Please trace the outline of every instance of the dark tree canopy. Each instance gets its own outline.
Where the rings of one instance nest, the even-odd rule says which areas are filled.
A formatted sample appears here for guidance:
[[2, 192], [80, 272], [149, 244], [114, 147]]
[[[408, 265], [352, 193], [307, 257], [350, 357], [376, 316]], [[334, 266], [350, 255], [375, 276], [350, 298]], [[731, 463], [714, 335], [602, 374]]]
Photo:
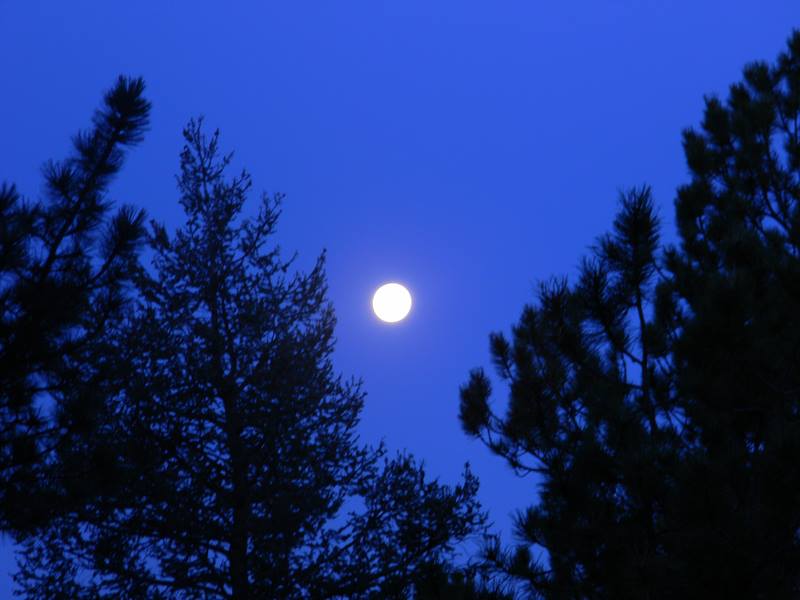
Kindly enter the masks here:
[[460, 568], [456, 568], [443, 562], [435, 562], [422, 566], [414, 576], [412, 596], [415, 600], [513, 600], [514, 596], [511, 590], [503, 583], [485, 572], [485, 569], [475, 564]]
[[794, 33], [775, 64], [754, 63], [745, 68], [743, 81], [732, 86], [726, 101], [708, 98], [701, 128], [684, 132], [684, 149], [692, 181], [679, 189], [675, 205], [680, 245], [662, 248], [650, 192], [646, 187], [624, 193], [612, 233], [600, 239], [581, 266], [577, 281], [556, 280], [542, 285], [537, 302], [525, 308], [510, 337], [491, 335], [491, 352], [499, 377], [511, 389], [505, 415], [490, 407], [491, 381], [482, 370], [475, 370], [461, 392], [461, 421], [467, 433], [480, 438], [521, 474], [532, 473], [540, 483], [539, 499], [517, 517], [518, 547], [509, 551], [496, 544], [487, 548], [488, 560], [542, 598], [796, 598], [800, 592], [800, 324], [800, 138], [800, 33]]
[[[113, 460], [114, 490], [66, 515], [25, 539], [16, 581], [20, 592], [31, 598], [251, 598], [405, 598], [419, 569], [447, 557], [455, 544], [481, 531], [484, 517], [475, 498], [477, 482], [467, 469], [461, 485], [451, 488], [427, 479], [422, 466], [409, 456], [387, 457], [384, 447], [370, 448], [359, 443], [355, 430], [365, 397], [358, 382], [343, 379], [332, 370], [335, 316], [326, 296], [323, 255], [308, 273], [297, 273], [272, 242], [281, 198], [265, 196], [248, 218], [243, 213], [252, 183], [247, 172], [228, 178], [229, 157], [218, 152], [218, 133], [206, 138], [198, 121], [187, 126], [178, 185], [187, 223], [171, 236], [162, 225], [153, 225], [150, 239], [154, 257], [152, 273], [142, 272], [138, 281], [139, 301], [126, 320], [104, 332], [105, 353], [117, 376], [118, 390], [102, 414], [103, 433], [96, 441]], [[97, 450], [77, 445], [60, 452], [64, 470]]]
[[[64, 161], [48, 163], [43, 169], [46, 197], [40, 202], [26, 202], [12, 185], [0, 185], [0, 529], [26, 528], [66, 501], [65, 494], [43, 488], [41, 469], [53, 450], [75, 438], [90, 435], [95, 425], [93, 416], [104, 401], [102, 393], [107, 378], [98, 341], [106, 328], [121, 318], [127, 297], [127, 286], [136, 270], [137, 250], [144, 233], [142, 212], [125, 205], [112, 216], [107, 187], [122, 165], [125, 148], [138, 144], [147, 126], [150, 104], [143, 96], [143, 80], [121, 77], [105, 96], [102, 108], [95, 113], [92, 128], [74, 137], [74, 154]], [[82, 466], [80, 472], [62, 473], [61, 479], [82, 479], [99, 464]]]

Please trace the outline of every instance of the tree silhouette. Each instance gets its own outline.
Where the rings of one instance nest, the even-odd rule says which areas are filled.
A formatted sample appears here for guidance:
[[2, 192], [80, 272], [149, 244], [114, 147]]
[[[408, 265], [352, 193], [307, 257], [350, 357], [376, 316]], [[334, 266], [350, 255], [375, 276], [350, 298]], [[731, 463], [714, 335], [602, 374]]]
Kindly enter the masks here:
[[[54, 450], [78, 437], [92, 436], [95, 413], [105, 400], [101, 390], [107, 377], [98, 340], [109, 325], [122, 317], [127, 296], [126, 288], [136, 269], [137, 248], [144, 235], [143, 213], [125, 205], [112, 216], [107, 187], [122, 165], [124, 149], [139, 142], [148, 122], [150, 106], [143, 96], [143, 80], [120, 77], [115, 86], [105, 95], [103, 107], [94, 114], [92, 129], [73, 138], [74, 154], [65, 161], [48, 163], [43, 169], [46, 197], [42, 202], [25, 202], [13, 185], [0, 185], [0, 530], [26, 528], [44, 519], [68, 500], [67, 495], [44, 482], [42, 470]], [[61, 473], [60, 478], [80, 479], [100, 465], [84, 465], [75, 473]]]
[[692, 182], [679, 189], [675, 207], [680, 246], [661, 249], [650, 190], [643, 188], [624, 193], [612, 233], [600, 239], [582, 265], [576, 283], [558, 279], [542, 286], [536, 303], [525, 308], [509, 342], [502, 334], [491, 335], [491, 354], [500, 379], [511, 388], [506, 413], [500, 416], [490, 407], [491, 380], [480, 368], [461, 389], [461, 421], [467, 433], [480, 438], [521, 474], [534, 473], [540, 483], [539, 500], [516, 517], [517, 548], [507, 551], [498, 542], [486, 547], [488, 560], [523, 583], [535, 598], [795, 598], [800, 590], [800, 550], [797, 534], [800, 523], [800, 420], [799, 329], [795, 321], [800, 305], [800, 130], [800, 33], [794, 33], [774, 66], [756, 62], [745, 68], [743, 82], [732, 85], [727, 102], [707, 98], [702, 129], [684, 132], [684, 148]]
[[[477, 482], [467, 469], [461, 484], [452, 489], [426, 479], [424, 469], [408, 455], [387, 458], [385, 449], [361, 446], [355, 432], [364, 398], [359, 383], [335, 375], [331, 362], [335, 317], [326, 295], [323, 254], [308, 274], [295, 273], [271, 243], [279, 213], [280, 197], [264, 196], [257, 212], [247, 219], [241, 214], [252, 184], [247, 172], [227, 179], [230, 156], [219, 155], [217, 132], [208, 139], [197, 120], [187, 126], [178, 183], [187, 222], [171, 237], [163, 226], [153, 225], [154, 274], [141, 273], [139, 307], [126, 323], [105, 332], [107, 356], [120, 378], [119, 394], [104, 415], [103, 455], [114, 457], [115, 491], [65, 516], [25, 540], [16, 581], [19, 591], [32, 598], [72, 597], [212, 598], [405, 597], [419, 568], [446, 557], [454, 544], [481, 530], [485, 518], [475, 498]], [[59, 455], [64, 465], [82, 462], [86, 449], [74, 446]]]
[[455, 568], [451, 565], [440, 562], [427, 564], [415, 574], [412, 596], [415, 600], [512, 600], [515, 595], [500, 582], [491, 580], [491, 576], [483, 573], [484, 569], [478, 568], [474, 565], [463, 568]]

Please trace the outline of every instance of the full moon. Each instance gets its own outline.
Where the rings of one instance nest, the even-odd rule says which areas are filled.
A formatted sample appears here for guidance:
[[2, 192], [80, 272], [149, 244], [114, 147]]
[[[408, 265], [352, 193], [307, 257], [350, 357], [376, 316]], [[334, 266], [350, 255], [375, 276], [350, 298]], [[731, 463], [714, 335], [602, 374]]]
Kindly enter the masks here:
[[412, 304], [412, 299], [408, 290], [403, 286], [397, 283], [387, 283], [378, 288], [373, 296], [372, 303], [373, 310], [377, 317], [385, 322], [394, 323], [402, 320], [409, 314]]

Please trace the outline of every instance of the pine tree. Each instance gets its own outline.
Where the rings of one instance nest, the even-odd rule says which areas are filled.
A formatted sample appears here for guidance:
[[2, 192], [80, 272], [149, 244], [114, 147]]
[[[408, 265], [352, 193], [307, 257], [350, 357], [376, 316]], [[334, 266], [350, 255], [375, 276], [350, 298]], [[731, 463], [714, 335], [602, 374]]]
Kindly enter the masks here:
[[455, 568], [451, 565], [441, 562], [437, 562], [425, 566], [418, 571], [414, 581], [412, 597], [416, 600], [513, 600], [513, 593], [500, 581], [496, 581], [478, 565], [470, 565], [460, 568]]
[[480, 438], [518, 472], [539, 477], [539, 498], [516, 518], [517, 548], [505, 549], [498, 542], [486, 548], [488, 561], [514, 577], [536, 598], [795, 598], [800, 592], [800, 465], [799, 329], [795, 318], [800, 308], [800, 33], [794, 33], [774, 66], [756, 62], [745, 69], [743, 82], [732, 85], [727, 102], [707, 98], [702, 129], [684, 132], [684, 148], [692, 182], [679, 189], [675, 207], [680, 246], [662, 248], [650, 191], [645, 187], [624, 194], [612, 234], [602, 237], [582, 264], [575, 284], [560, 279], [542, 286], [536, 303], [525, 308], [510, 341], [500, 333], [491, 335], [491, 353], [500, 379], [511, 389], [506, 413], [498, 416], [489, 403], [492, 381], [480, 368], [461, 389], [461, 421], [467, 433]]
[[[106, 336], [109, 361], [118, 366], [122, 386], [105, 418], [104, 442], [119, 474], [116, 491], [26, 538], [16, 581], [20, 592], [31, 598], [82, 597], [202, 598], [405, 597], [416, 572], [424, 565], [446, 557], [456, 543], [481, 530], [484, 518], [475, 498], [478, 481], [468, 472], [454, 489], [426, 479], [424, 469], [409, 456], [386, 457], [386, 449], [360, 445], [355, 431], [365, 397], [358, 383], [335, 374], [331, 363], [335, 318], [326, 294], [323, 254], [309, 273], [296, 273], [271, 242], [279, 214], [280, 197], [263, 196], [258, 212], [247, 219], [242, 214], [252, 183], [247, 172], [228, 179], [229, 156], [219, 154], [217, 133], [207, 139], [198, 121], [187, 126], [178, 182], [186, 223], [171, 237], [163, 226], [153, 225], [154, 271], [140, 280], [141, 303], [129, 321]], [[64, 463], [80, 462], [81, 449], [63, 453]]]
[[[529, 583], [531, 591], [550, 597], [648, 598], [649, 573], [660, 567], [654, 540], [659, 517], [655, 499], [663, 495], [661, 474], [672, 470], [677, 437], [674, 428], [661, 420], [665, 382], [659, 363], [659, 353], [648, 333], [658, 229], [648, 188], [625, 194], [613, 234], [600, 240], [592, 257], [583, 262], [578, 283], [571, 287], [565, 280], [555, 280], [541, 286], [537, 305], [526, 307], [509, 343], [500, 333], [491, 337], [493, 359], [501, 377], [510, 383], [510, 397], [506, 416], [502, 419], [489, 411], [490, 379], [480, 370], [473, 371], [469, 383], [461, 391], [461, 419], [467, 432], [480, 437], [519, 473], [541, 476], [540, 501], [517, 517], [517, 534], [524, 543], [509, 555], [491, 547], [488, 554], [507, 571]], [[549, 566], [536, 559], [536, 545], [547, 550]]]
[[[24, 200], [13, 185], [0, 185], [0, 530], [25, 528], [45, 518], [69, 499], [65, 493], [45, 483], [42, 470], [55, 449], [80, 437], [92, 436], [94, 415], [106, 399], [98, 392], [106, 378], [97, 342], [106, 328], [124, 314], [128, 285], [135, 271], [138, 246], [144, 236], [143, 213], [125, 205], [111, 216], [112, 203], [108, 196], [108, 186], [122, 166], [125, 148], [138, 144], [147, 125], [150, 106], [143, 96], [143, 80], [120, 77], [93, 118], [93, 128], [74, 137], [74, 155], [64, 161], [47, 163], [44, 168], [46, 199], [33, 203]], [[88, 464], [75, 473], [61, 473], [59, 481], [84, 479]]]
[[668, 313], [674, 313], [676, 337], [673, 347], [674, 383], [687, 424], [686, 441], [703, 450], [692, 455], [682, 474], [680, 493], [673, 504], [675, 519], [687, 532], [668, 541], [670, 551], [686, 557], [688, 577], [701, 589], [721, 589], [728, 595], [770, 598], [796, 598], [800, 592], [800, 468], [796, 457], [800, 456], [800, 369], [800, 329], [796, 318], [800, 305], [800, 34], [794, 32], [773, 66], [759, 61], [745, 67], [743, 80], [731, 86], [726, 102], [708, 98], [701, 129], [684, 132], [684, 149], [692, 180], [678, 190], [675, 215], [682, 246], [667, 253], [666, 262], [672, 279]]

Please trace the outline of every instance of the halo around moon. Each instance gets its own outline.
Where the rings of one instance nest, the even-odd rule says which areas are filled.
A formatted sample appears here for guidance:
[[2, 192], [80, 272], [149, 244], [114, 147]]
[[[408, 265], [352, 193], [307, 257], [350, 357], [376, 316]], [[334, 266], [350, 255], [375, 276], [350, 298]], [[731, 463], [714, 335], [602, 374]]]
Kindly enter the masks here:
[[372, 301], [373, 310], [376, 316], [383, 321], [389, 323], [395, 323], [401, 321], [409, 314], [412, 304], [412, 300], [410, 292], [403, 285], [396, 283], [388, 283], [379, 287], [374, 294]]

